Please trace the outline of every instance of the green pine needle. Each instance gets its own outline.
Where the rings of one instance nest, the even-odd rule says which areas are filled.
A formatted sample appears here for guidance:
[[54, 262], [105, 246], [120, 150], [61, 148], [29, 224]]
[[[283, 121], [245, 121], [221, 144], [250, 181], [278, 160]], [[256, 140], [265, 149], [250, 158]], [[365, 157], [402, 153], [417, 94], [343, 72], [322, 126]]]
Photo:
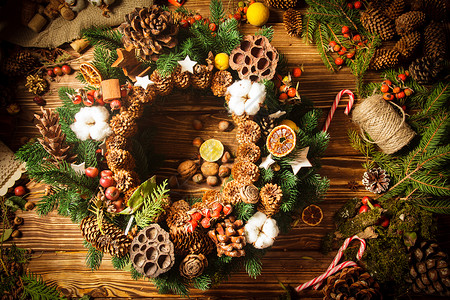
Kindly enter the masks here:
[[216, 23], [214, 24], [219, 25], [225, 17], [225, 12], [223, 6], [222, 1], [218, 0], [212, 0], [210, 3], [210, 17], [211, 23]]
[[86, 260], [86, 264], [92, 271], [96, 270], [100, 267], [102, 260], [103, 256], [103, 252], [100, 251], [94, 248], [90, 243], [85, 240], [83, 240], [83, 244], [85, 248], [87, 248]]
[[112, 256], [111, 258], [111, 262], [114, 268], [118, 270], [123, 270], [126, 266], [130, 264], [130, 257], [128, 253], [127, 255], [126, 255], [122, 257]]
[[265, 36], [269, 41], [270, 42], [272, 41], [274, 33], [274, 30], [272, 26], [267, 27], [267, 26], [264, 25], [254, 34], [257, 35]]
[[23, 291], [21, 299], [28, 299], [30, 298], [34, 300], [52, 300], [67, 299], [61, 296], [60, 293], [56, 287], [56, 284], [46, 284], [40, 275], [37, 275], [32, 273], [28, 273], [20, 277], [23, 283]]
[[81, 33], [82, 33], [83, 38], [87, 39], [91, 45], [105, 48], [111, 50], [115, 50], [123, 47], [122, 38], [122, 34], [117, 30], [110, 27], [102, 27], [94, 26], [87, 29], [83, 29]]
[[145, 197], [143, 205], [141, 209], [137, 211], [135, 217], [137, 225], [141, 228], [148, 227], [152, 223], [154, 223], [164, 210], [164, 205], [168, 196], [167, 193], [171, 190], [167, 189], [168, 183], [166, 179], [162, 184], [156, 187], [152, 194]]

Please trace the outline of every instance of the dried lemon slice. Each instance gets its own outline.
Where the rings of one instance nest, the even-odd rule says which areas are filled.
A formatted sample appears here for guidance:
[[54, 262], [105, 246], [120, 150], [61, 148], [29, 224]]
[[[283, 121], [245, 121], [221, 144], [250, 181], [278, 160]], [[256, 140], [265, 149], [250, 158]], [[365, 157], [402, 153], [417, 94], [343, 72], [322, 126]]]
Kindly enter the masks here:
[[267, 138], [266, 145], [270, 153], [274, 156], [279, 157], [283, 157], [287, 155], [294, 150], [296, 143], [296, 134], [293, 129], [286, 125], [279, 125], [272, 130]]
[[204, 142], [200, 147], [199, 152], [200, 152], [200, 156], [206, 161], [210, 162], [214, 162], [218, 160], [222, 157], [224, 151], [224, 147], [222, 143], [218, 140], [214, 139], [209, 139]]
[[303, 210], [302, 215], [302, 221], [308, 225], [312, 226], [316, 226], [321, 223], [321, 222], [323, 218], [323, 213], [320, 207], [316, 205], [312, 204], [311, 204]]
[[79, 68], [80, 71], [86, 81], [89, 85], [95, 86], [99, 86], [102, 80], [101, 75], [96, 67], [89, 63], [82, 63]]

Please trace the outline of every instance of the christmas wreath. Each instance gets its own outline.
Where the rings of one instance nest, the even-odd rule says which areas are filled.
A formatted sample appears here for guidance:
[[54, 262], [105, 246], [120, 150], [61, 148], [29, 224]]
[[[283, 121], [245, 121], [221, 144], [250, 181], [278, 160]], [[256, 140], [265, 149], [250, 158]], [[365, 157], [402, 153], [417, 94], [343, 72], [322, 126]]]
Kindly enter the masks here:
[[[136, 9], [128, 14], [124, 23], [116, 30], [109, 28], [92, 28], [84, 31], [83, 36], [95, 46], [93, 62], [81, 64], [78, 78], [88, 85], [83, 89], [61, 88], [58, 93], [64, 105], [55, 110], [44, 110], [37, 126], [42, 136], [22, 147], [15, 155], [26, 164], [29, 177], [52, 186], [52, 191], [38, 203], [38, 212], [44, 216], [53, 209], [79, 223], [88, 251], [86, 264], [93, 269], [98, 269], [104, 253], [111, 254], [114, 268], [130, 270], [133, 278], [149, 277], [161, 293], [173, 292], [187, 296], [190, 286], [204, 290], [216, 285], [233, 271], [243, 266], [251, 277], [261, 274], [261, 258], [280, 233], [287, 233], [301, 209], [321, 199], [328, 186], [328, 179], [318, 176], [319, 158], [326, 148], [329, 134], [317, 129], [319, 112], [294, 88], [290, 76], [279, 80], [275, 74], [285, 74], [283, 56], [270, 44], [273, 29], [264, 27], [253, 35], [241, 36], [236, 18], [226, 19], [221, 1], [211, 1], [209, 20], [183, 9], [173, 11], [157, 6]], [[188, 88], [195, 92], [211, 90], [214, 95], [223, 97], [235, 123], [238, 148], [230, 175], [219, 190], [208, 190], [200, 198], [172, 201], [167, 181], [158, 184], [155, 177], [148, 179], [149, 161], [146, 156], [149, 138], [144, 143], [138, 139], [138, 120], [144, 113], [144, 107], [170, 93], [174, 87], [180, 89]], [[207, 168], [217, 168], [210, 164], [222, 158], [223, 144], [213, 139], [204, 142], [199, 150]], [[198, 163], [188, 160], [178, 166], [179, 178], [193, 178], [198, 172]], [[286, 90], [286, 97], [278, 99], [277, 92], [279, 84]], [[182, 22], [187, 16], [194, 20], [190, 26]], [[321, 209], [311, 205], [308, 216]], [[134, 85], [126, 83], [137, 80]]]

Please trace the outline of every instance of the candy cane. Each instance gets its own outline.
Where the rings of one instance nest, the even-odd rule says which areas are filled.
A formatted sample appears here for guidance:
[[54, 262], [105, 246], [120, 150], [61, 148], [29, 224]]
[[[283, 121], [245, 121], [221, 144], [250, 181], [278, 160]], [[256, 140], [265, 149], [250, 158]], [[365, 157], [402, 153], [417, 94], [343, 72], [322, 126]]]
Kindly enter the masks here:
[[360, 247], [356, 256], [357, 260], [361, 260], [365, 250], [366, 244], [365, 240], [360, 238], [356, 235], [346, 239], [341, 247], [338, 252], [333, 261], [325, 272], [321, 275], [295, 288], [296, 291], [298, 292], [307, 288], [314, 285], [314, 289], [318, 289], [324, 279], [325, 279], [336, 272], [343, 269], [343, 268], [355, 266], [357, 265], [354, 261], [347, 261], [342, 263], [338, 265], [337, 264], [342, 257], [344, 250], [349, 246], [350, 242], [356, 239], [360, 241], [361, 243]]
[[344, 94], [348, 94], [349, 96], [349, 100], [347, 104], [346, 108], [344, 112], [347, 116], [348, 115], [353, 105], [354, 101], [354, 95], [350, 90], [346, 89], [344, 89], [339, 92], [336, 96], [329, 113], [323, 128], [322, 131], [326, 132], [328, 129], [334, 114], [341, 99]]

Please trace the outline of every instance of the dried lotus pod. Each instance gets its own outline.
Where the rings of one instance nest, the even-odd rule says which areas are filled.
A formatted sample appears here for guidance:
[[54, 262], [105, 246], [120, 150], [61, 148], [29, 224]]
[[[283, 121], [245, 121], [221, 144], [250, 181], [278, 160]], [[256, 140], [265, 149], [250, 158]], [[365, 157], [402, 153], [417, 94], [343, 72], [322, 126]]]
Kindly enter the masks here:
[[173, 265], [175, 261], [174, 250], [174, 246], [170, 239], [169, 234], [157, 224], [151, 224], [150, 226], [140, 231], [138, 235], [133, 240], [130, 251], [130, 258], [135, 269], [140, 273], [148, 277], [154, 278], [168, 271]]
[[258, 81], [264, 79], [271, 80], [275, 74], [277, 65], [279, 59], [279, 55], [276, 49], [272, 46], [267, 38], [263, 36], [258, 36], [248, 35], [243, 37], [243, 39], [238, 47], [231, 52], [229, 61], [230, 67], [238, 72], [240, 79], [249, 79], [253, 81]]

